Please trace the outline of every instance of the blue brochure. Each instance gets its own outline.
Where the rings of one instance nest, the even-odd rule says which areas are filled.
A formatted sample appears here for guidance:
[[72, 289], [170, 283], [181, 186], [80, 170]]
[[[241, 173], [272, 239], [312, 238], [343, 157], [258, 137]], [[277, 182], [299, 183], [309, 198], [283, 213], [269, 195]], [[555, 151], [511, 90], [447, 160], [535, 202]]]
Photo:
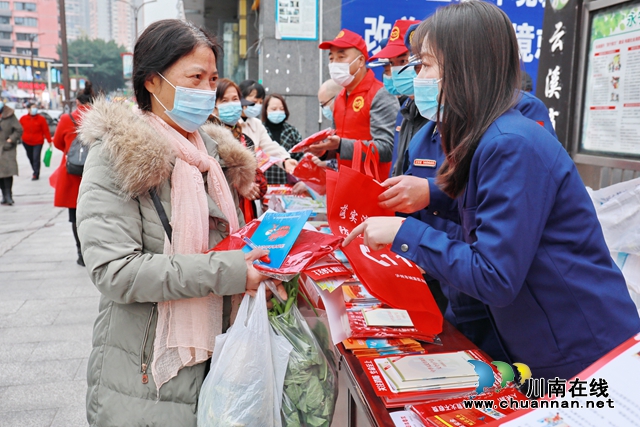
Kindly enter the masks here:
[[[270, 263], [261, 263], [270, 268], [279, 268], [282, 264], [305, 224], [312, 212], [311, 210], [300, 211], [285, 213], [267, 212], [250, 240], [257, 246], [263, 249], [269, 250]], [[250, 252], [251, 248], [248, 245], [242, 248], [244, 252]]]

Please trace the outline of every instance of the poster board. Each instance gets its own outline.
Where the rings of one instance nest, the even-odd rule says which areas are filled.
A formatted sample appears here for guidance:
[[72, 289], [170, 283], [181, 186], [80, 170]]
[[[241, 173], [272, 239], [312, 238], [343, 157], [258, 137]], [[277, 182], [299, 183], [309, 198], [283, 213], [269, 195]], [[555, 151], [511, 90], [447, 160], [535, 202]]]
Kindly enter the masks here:
[[275, 18], [276, 30], [275, 34], [276, 39], [289, 40], [318, 40], [318, 0], [276, 0], [276, 20]]
[[587, 43], [586, 55], [584, 59], [586, 71], [584, 77], [581, 127], [579, 131], [578, 153], [589, 155], [640, 160], [640, 0], [623, 2], [608, 2], [608, 6], [602, 2], [592, 3], [596, 8], [598, 3], [605, 6], [588, 10]]

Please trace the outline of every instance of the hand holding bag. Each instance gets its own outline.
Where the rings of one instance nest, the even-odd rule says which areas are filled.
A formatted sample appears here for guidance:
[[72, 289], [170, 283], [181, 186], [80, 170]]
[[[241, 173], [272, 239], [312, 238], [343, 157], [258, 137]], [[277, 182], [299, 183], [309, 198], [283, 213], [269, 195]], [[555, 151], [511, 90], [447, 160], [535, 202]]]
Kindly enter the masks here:
[[280, 413], [284, 380], [292, 347], [287, 339], [276, 334], [270, 326], [266, 307], [265, 284], [259, 286], [255, 299], [245, 294], [234, 323], [227, 333], [217, 336], [211, 362], [211, 368], [203, 384], [199, 395], [197, 421], [198, 427], [237, 426], [256, 427], [281, 427], [282, 423]]
[[[392, 252], [389, 247], [374, 252], [364, 245], [361, 235], [349, 245], [342, 248], [357, 276], [372, 295], [391, 307], [407, 310], [415, 327], [424, 333], [432, 335], [440, 333], [442, 329], [443, 317], [418, 267], [412, 262]], [[376, 181], [380, 178], [373, 144], [368, 146], [357, 140], [354, 149], [354, 159], [361, 159], [363, 148], [366, 153], [363, 174], [360, 162], [353, 162], [354, 169], [342, 166], [337, 174], [327, 174], [327, 200], [329, 225], [335, 235], [346, 236], [358, 225], [373, 216], [394, 216], [395, 212], [379, 207], [378, 196], [387, 190]]]

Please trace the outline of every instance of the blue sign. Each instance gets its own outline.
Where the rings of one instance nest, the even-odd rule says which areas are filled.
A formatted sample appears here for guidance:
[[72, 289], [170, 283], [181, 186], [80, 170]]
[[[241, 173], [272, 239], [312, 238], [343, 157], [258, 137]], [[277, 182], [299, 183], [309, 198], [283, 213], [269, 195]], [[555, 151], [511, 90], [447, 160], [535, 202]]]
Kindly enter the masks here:
[[[346, 28], [359, 34], [364, 38], [370, 55], [377, 53], [381, 48], [379, 44], [381, 40], [388, 38], [394, 22], [399, 19], [412, 19], [423, 20], [435, 12], [436, 8], [459, 2], [458, 0], [342, 0], [342, 28]], [[520, 49], [522, 62], [526, 71], [532, 78], [535, 93], [535, 84], [537, 80], [538, 61], [542, 44], [542, 28], [545, 0], [486, 0], [498, 5], [508, 15], [514, 26]]]

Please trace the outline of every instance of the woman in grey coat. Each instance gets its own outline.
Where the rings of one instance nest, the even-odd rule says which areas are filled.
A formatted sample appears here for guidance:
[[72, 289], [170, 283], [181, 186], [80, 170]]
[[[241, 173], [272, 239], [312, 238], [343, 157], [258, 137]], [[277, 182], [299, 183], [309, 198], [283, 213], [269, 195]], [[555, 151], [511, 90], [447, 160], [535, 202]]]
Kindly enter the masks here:
[[[218, 49], [213, 38], [202, 30], [180, 20], [165, 20], [152, 23], [138, 39], [134, 52], [133, 80], [137, 109], [99, 99], [83, 116], [79, 134], [90, 149], [85, 165], [77, 207], [77, 223], [84, 259], [91, 279], [102, 295], [93, 335], [93, 346], [88, 365], [87, 415], [90, 426], [195, 426], [199, 392], [205, 376], [205, 362], [210, 357], [215, 336], [225, 330], [232, 321], [242, 293], [254, 291], [265, 278], [254, 269], [252, 261], [266, 254], [258, 249], [246, 255], [241, 251], [203, 253], [243, 223], [237, 205], [237, 193], [250, 190], [256, 165], [255, 158], [235, 141], [228, 131], [221, 129], [200, 129], [213, 108], [217, 76], [216, 61]], [[183, 249], [197, 239], [203, 239], [188, 250]], [[163, 212], [170, 223], [166, 228], [162, 220]], [[264, 351], [256, 347], [256, 358]]]
[[13, 109], [5, 105], [4, 102], [0, 101], [0, 189], [2, 193], [1, 205], [13, 205], [12, 191], [13, 177], [18, 175], [18, 168], [16, 155], [17, 145], [23, 132], [23, 128], [14, 113]]

